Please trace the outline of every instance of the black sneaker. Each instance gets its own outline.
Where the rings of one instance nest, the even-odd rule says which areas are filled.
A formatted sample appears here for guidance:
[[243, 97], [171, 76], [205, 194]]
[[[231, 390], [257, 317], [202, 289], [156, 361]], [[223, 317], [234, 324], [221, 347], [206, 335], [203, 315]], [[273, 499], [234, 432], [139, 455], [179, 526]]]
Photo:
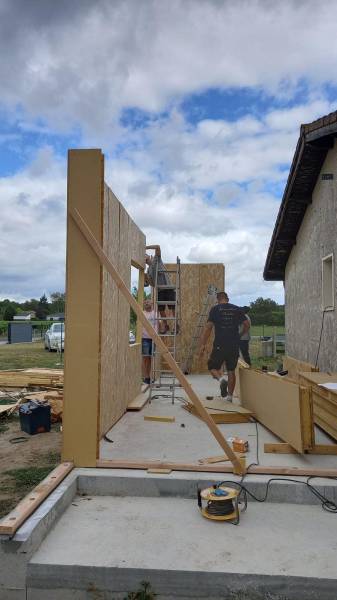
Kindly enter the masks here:
[[227, 396], [228, 382], [224, 379], [223, 378], [220, 382], [220, 387], [221, 397], [225, 397]]

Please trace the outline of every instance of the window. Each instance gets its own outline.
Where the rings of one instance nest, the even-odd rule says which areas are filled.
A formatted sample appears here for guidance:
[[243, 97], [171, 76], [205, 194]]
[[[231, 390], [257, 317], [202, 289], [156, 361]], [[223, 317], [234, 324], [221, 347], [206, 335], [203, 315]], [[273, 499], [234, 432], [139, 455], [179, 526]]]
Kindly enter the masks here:
[[333, 254], [330, 254], [322, 259], [322, 310], [334, 310], [334, 265]]
[[[140, 270], [132, 264], [131, 267], [131, 278], [130, 276], [131, 284], [131, 292], [134, 297], [139, 303], [141, 296], [140, 288], [141, 284]], [[141, 333], [140, 328], [137, 323], [137, 317], [135, 313], [130, 306], [130, 315], [129, 338], [129, 343], [133, 345], [136, 341], [139, 342], [141, 337]]]

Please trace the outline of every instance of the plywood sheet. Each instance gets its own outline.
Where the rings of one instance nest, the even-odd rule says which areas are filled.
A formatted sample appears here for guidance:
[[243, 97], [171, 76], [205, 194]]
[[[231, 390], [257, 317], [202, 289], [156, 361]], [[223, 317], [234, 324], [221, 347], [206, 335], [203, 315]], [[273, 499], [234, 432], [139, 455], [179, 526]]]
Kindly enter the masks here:
[[287, 377], [295, 381], [299, 382], [299, 372], [303, 371], [304, 372], [316, 372], [320, 370], [308, 362], [300, 361], [292, 357], [288, 356], [284, 356], [283, 361], [283, 369], [288, 371]]
[[240, 381], [241, 401], [243, 406], [253, 411], [258, 421], [260, 422], [281, 439], [288, 443], [299, 452], [303, 454], [304, 448], [301, 415], [301, 404], [300, 385], [250, 369], [239, 368]]
[[[181, 334], [177, 337], [178, 345], [177, 359], [182, 362], [186, 359], [193, 337], [200, 312], [207, 294], [208, 286], [212, 284], [220, 289], [224, 289], [224, 265], [219, 263], [208, 263], [206, 264], [181, 264]], [[207, 351], [201, 361], [196, 353], [193, 358], [191, 373], [207, 372], [207, 363], [208, 357], [213, 341], [211, 337], [208, 343]], [[167, 269], [174, 269], [176, 264], [167, 264]]]

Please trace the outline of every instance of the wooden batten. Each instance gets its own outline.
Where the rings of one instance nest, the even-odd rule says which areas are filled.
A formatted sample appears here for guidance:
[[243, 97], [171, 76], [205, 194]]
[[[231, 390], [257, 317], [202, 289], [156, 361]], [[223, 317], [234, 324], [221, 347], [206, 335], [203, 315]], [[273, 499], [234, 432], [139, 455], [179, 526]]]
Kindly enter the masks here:
[[12, 536], [26, 520], [73, 469], [73, 463], [63, 463], [57, 467], [39, 484], [25, 496], [13, 510], [0, 521], [0, 534]]

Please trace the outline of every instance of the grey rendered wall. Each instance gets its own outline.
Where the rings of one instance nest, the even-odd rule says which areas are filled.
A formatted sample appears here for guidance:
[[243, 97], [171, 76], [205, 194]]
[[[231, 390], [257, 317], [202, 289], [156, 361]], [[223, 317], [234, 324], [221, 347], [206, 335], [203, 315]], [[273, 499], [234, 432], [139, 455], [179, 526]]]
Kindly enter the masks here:
[[[337, 226], [337, 147], [335, 142], [334, 148], [329, 151], [314, 190], [312, 200], [312, 204], [308, 207], [299, 232], [287, 264], [285, 276], [286, 334], [286, 353], [295, 358], [315, 364], [317, 355], [323, 315], [322, 306], [322, 258], [333, 252], [334, 258], [334, 310], [325, 312], [321, 344], [318, 361], [318, 365], [321, 371], [337, 371], [337, 330], [336, 307], [337, 302], [336, 291]], [[333, 173], [334, 180], [321, 180], [321, 173]]]

